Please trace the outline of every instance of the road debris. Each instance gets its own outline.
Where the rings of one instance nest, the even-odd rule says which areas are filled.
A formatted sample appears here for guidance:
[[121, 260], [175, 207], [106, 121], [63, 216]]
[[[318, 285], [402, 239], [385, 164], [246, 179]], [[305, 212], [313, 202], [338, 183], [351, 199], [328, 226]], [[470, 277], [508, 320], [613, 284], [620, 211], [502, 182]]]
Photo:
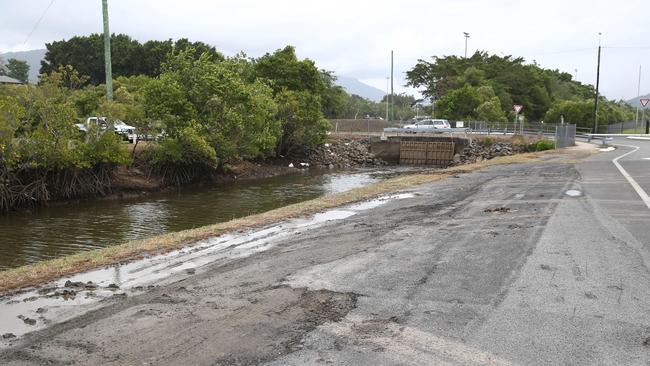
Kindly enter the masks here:
[[496, 212], [501, 213], [506, 213], [511, 211], [511, 209], [507, 207], [499, 207], [497, 208], [488, 208], [483, 211], [486, 213], [492, 213]]

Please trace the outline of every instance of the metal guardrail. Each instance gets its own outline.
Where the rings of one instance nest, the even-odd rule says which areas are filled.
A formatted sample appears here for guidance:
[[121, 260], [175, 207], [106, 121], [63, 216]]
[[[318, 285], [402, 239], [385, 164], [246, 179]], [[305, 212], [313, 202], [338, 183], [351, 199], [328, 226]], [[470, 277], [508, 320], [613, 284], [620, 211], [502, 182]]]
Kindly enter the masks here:
[[417, 134], [418, 133], [467, 133], [471, 130], [468, 128], [419, 128], [415, 129], [411, 128], [384, 128], [384, 132], [400, 132]]

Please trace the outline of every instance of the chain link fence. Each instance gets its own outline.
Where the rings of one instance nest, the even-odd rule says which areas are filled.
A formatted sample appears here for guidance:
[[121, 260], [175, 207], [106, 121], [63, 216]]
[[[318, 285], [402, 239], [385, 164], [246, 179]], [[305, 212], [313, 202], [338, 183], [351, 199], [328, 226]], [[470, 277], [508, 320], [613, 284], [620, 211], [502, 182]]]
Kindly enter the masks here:
[[563, 148], [571, 146], [575, 146], [576, 126], [575, 124], [565, 124], [561, 125], [555, 125], [555, 148]]

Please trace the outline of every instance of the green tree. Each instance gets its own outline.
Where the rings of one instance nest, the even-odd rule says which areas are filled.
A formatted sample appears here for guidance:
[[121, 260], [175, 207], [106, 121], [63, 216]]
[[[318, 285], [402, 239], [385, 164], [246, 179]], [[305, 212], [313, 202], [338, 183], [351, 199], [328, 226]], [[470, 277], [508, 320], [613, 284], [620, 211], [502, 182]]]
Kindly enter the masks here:
[[[156, 76], [162, 72], [162, 65], [168, 54], [173, 51], [178, 52], [188, 49], [192, 49], [194, 59], [206, 53], [209, 59], [215, 62], [223, 60], [223, 56], [213, 47], [202, 42], [192, 42], [185, 38], [175, 41], [148, 41], [143, 45], [125, 34], [112, 34], [111, 39], [112, 69], [114, 77], [139, 75]], [[90, 84], [99, 85], [105, 81], [103, 42], [103, 35], [97, 34], [92, 34], [88, 36], [76, 36], [69, 39], [46, 44], [47, 51], [41, 65], [40, 74], [48, 74], [55, 70], [62, 65], [70, 65], [82, 74], [88, 76]]]
[[7, 76], [11, 77], [20, 81], [23, 83], [27, 83], [29, 74], [29, 66], [26, 61], [17, 60], [12, 58], [8, 60], [6, 67], [7, 69]]
[[324, 119], [320, 109], [320, 104], [319, 97], [306, 91], [293, 91], [285, 89], [276, 95], [276, 100], [278, 104], [278, 116], [281, 123], [282, 132], [282, 136], [278, 145], [278, 154], [287, 154], [302, 146], [310, 147], [314, 147], [324, 142], [327, 130], [330, 128], [330, 124]]
[[[477, 52], [469, 58], [460, 58], [455, 56], [439, 57], [434, 56], [431, 61], [420, 60], [407, 74], [408, 85], [423, 89], [422, 93], [428, 97], [435, 97], [440, 96], [443, 104], [448, 103], [452, 92], [460, 89], [467, 85], [478, 88], [489, 85], [499, 99], [502, 110], [511, 110], [513, 104], [524, 104], [527, 118], [533, 120], [541, 120], [554, 101], [568, 99], [583, 99], [593, 97], [593, 88], [572, 80], [571, 75], [560, 71], [543, 69], [534, 62], [530, 64], [526, 64], [524, 59], [519, 57], [490, 55], [485, 52]], [[457, 116], [464, 115], [467, 111], [459, 111], [449, 110], [447, 114]], [[464, 105], [456, 103], [453, 108], [465, 108]]]
[[442, 116], [454, 120], [471, 120], [476, 118], [476, 109], [481, 104], [481, 100], [476, 88], [473, 87], [466, 83], [463, 87], [451, 91], [439, 100], [436, 105]]
[[324, 89], [323, 78], [321, 73], [312, 61], [308, 59], [300, 60], [296, 56], [294, 47], [290, 46], [286, 46], [285, 48], [278, 50], [271, 54], [267, 54], [254, 61], [257, 76], [269, 80], [274, 93], [278, 93], [284, 89], [295, 91], [308, 91], [316, 95], [320, 95]]
[[490, 100], [486, 101], [479, 105], [476, 109], [476, 118], [481, 121], [492, 122], [506, 122], [507, 120], [505, 114], [501, 108], [500, 102], [498, 97], [494, 96]]
[[333, 73], [322, 70], [321, 73], [324, 89], [321, 96], [322, 109], [323, 113], [326, 118], [344, 118], [348, 95], [344, 88], [335, 84], [336, 77]]

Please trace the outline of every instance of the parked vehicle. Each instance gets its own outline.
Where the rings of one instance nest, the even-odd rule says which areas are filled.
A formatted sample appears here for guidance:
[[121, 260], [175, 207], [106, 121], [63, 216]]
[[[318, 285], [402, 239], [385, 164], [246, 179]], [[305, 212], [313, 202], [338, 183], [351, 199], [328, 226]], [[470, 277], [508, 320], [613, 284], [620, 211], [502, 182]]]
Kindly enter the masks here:
[[135, 135], [135, 127], [131, 126], [120, 120], [116, 120], [113, 125], [115, 133], [123, 137], [124, 140], [127, 140], [132, 143]]
[[404, 126], [405, 129], [423, 130], [430, 129], [447, 129], [451, 127], [448, 121], [443, 119], [427, 119], [411, 124]]
[[[100, 131], [104, 131], [108, 129], [109, 125], [108, 119], [105, 117], [92, 117], [88, 117], [85, 123], [78, 123], [74, 125], [82, 132], [85, 133], [89, 131], [92, 126], [98, 126]], [[116, 134], [122, 136], [123, 139], [132, 142], [134, 137], [135, 127], [131, 126], [120, 120], [116, 120], [113, 124], [113, 129]]]

